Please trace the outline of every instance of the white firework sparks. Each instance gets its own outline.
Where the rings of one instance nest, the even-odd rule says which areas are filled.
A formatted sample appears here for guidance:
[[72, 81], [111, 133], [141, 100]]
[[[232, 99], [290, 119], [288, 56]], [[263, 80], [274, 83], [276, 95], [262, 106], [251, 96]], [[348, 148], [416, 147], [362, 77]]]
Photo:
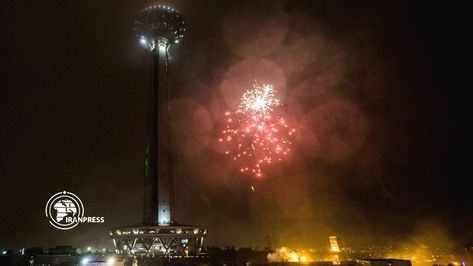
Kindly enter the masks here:
[[238, 107], [237, 113], [248, 113], [252, 115], [265, 116], [269, 114], [273, 110], [272, 108], [280, 105], [280, 101], [275, 96], [275, 91], [272, 85], [268, 84], [264, 84], [260, 85], [255, 83], [252, 90], [247, 90], [241, 98], [241, 101]]

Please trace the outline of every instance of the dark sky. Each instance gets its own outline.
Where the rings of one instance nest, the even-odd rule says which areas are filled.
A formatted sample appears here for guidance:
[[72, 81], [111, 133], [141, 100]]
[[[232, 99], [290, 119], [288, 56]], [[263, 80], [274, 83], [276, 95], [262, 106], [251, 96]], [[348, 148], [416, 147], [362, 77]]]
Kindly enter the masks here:
[[[465, 7], [407, 1], [182, 1], [168, 2], [181, 12], [189, 28], [183, 42], [171, 49], [173, 142], [175, 147], [176, 210], [178, 222], [209, 227], [208, 244], [244, 246], [289, 245], [293, 247], [326, 247], [330, 234], [336, 234], [352, 245], [408, 242], [431, 227], [458, 245], [470, 244], [473, 237], [471, 172], [467, 164], [471, 145], [467, 127], [469, 69], [466, 40], [470, 32]], [[147, 95], [151, 80], [149, 53], [139, 46], [132, 29], [134, 15], [150, 1], [99, 1], [51, 0], [47, 1], [10, 1], [2, 4], [2, 58], [0, 154], [0, 247], [48, 246], [61, 244], [111, 246], [106, 233], [107, 228], [141, 222], [144, 160], [147, 122]], [[238, 98], [256, 80], [272, 83], [278, 90], [288, 119], [297, 130], [293, 156], [284, 163], [273, 168], [260, 180], [241, 174], [224, 156], [216, 141], [225, 111], [235, 107]], [[81, 225], [72, 230], [62, 232], [51, 227], [44, 216], [44, 205], [50, 196], [61, 190], [71, 191], [82, 198], [87, 216], [105, 216], [103, 225]]]

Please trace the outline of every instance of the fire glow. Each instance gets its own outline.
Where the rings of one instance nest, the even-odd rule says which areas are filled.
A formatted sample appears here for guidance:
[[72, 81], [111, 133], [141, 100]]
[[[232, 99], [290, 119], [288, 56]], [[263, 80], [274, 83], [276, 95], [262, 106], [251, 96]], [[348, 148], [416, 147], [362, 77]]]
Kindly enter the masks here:
[[274, 108], [281, 105], [278, 99], [274, 96], [276, 92], [271, 85], [265, 84], [259, 85], [255, 82], [253, 90], [246, 91], [241, 98], [241, 101], [236, 112], [225, 112], [225, 119], [226, 125], [219, 140], [225, 145], [225, 155], [230, 157], [232, 160], [240, 162], [239, 170], [243, 173], [248, 172], [260, 178], [263, 174], [261, 168], [265, 165], [269, 165], [283, 160], [291, 151], [291, 143], [290, 138], [295, 133], [295, 129], [291, 128], [283, 117], [275, 114]]
[[298, 262], [303, 263], [315, 261], [312, 258], [303, 252], [297, 252], [290, 249], [286, 247], [276, 248], [275, 252], [267, 254], [267, 260], [270, 262]]

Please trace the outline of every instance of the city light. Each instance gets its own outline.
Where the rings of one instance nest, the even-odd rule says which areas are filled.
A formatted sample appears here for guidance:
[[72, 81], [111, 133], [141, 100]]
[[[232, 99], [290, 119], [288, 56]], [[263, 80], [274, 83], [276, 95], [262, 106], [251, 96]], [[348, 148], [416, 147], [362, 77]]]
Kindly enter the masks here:
[[107, 265], [113, 265], [116, 261], [117, 260], [113, 257], [109, 257], [107, 260]]
[[90, 261], [90, 258], [89, 257], [85, 257], [81, 260], [81, 264], [83, 265], [87, 265]]

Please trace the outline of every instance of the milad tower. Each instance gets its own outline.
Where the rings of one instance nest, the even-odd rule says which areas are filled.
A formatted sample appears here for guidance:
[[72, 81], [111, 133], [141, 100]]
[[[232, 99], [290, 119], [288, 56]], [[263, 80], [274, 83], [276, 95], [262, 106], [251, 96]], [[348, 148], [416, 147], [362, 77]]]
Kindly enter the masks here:
[[150, 50], [154, 65], [153, 72], [153, 82], [150, 93], [150, 121], [148, 145], [146, 149], [143, 221], [141, 225], [125, 226], [110, 229], [109, 233], [114, 243], [117, 254], [154, 254], [170, 256], [195, 256], [199, 254], [207, 230], [196, 226], [178, 224], [174, 219], [174, 204], [172, 152], [170, 143], [169, 110], [169, 103], [170, 97], [168, 64], [169, 48], [181, 41], [186, 30], [183, 18], [176, 10], [168, 6], [160, 5], [152, 5], [140, 12], [135, 21], [135, 30], [141, 44]]

